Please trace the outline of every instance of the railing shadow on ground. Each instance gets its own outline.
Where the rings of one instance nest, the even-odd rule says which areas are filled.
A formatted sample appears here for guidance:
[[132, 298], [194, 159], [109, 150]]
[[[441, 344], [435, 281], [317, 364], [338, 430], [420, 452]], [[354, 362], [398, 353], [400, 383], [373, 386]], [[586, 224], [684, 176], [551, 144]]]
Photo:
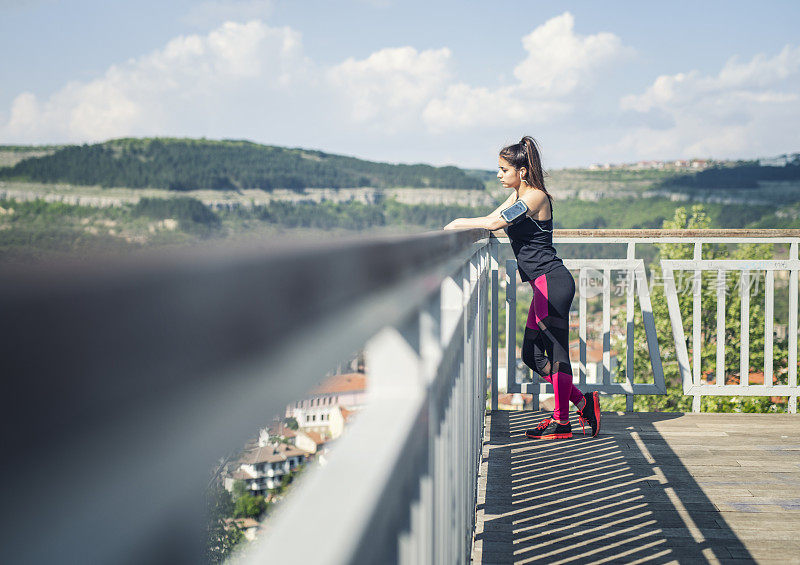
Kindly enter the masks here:
[[648, 420], [631, 418], [631, 426], [622, 421], [630, 416], [604, 415], [607, 427], [613, 429], [594, 438], [582, 436], [577, 422], [573, 420], [573, 439], [554, 442], [534, 441], [525, 438], [524, 431], [536, 425], [548, 415], [538, 411], [496, 411], [492, 413], [489, 443], [486, 502], [477, 508], [487, 515], [481, 532], [476, 535], [476, 540], [482, 540], [481, 560], [485, 563], [556, 563], [641, 562], [656, 563], [678, 562], [753, 561], [746, 547], [728, 525], [676, 454], [650, 422], [676, 418], [681, 414], [648, 414]]

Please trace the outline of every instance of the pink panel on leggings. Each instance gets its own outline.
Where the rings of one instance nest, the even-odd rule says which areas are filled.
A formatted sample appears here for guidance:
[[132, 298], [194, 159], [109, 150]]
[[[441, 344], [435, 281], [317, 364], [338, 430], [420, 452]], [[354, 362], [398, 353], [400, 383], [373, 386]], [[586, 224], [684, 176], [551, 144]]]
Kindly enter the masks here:
[[549, 312], [548, 307], [548, 296], [546, 275], [543, 274], [536, 278], [535, 281], [529, 281], [533, 289], [533, 298], [529, 312], [526, 327], [536, 329], [540, 328], [538, 322], [547, 317]]
[[550, 375], [544, 375], [543, 378], [553, 385], [555, 400], [555, 405], [554, 418], [558, 420], [565, 420], [569, 419], [569, 415], [568, 406], [569, 402], [577, 406], [583, 398], [582, 393], [572, 384], [573, 376], [567, 373], [560, 372]]

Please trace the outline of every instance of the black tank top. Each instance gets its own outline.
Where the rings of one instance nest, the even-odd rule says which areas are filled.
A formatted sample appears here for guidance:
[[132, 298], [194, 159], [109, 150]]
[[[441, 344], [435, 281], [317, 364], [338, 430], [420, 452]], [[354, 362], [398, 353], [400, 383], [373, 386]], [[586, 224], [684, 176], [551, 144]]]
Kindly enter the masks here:
[[564, 266], [562, 260], [556, 256], [556, 251], [553, 246], [552, 237], [553, 222], [551, 213], [551, 218], [547, 220], [538, 220], [528, 217], [508, 226], [504, 230], [508, 236], [518, 264], [518, 269], [523, 282], [533, 280], [542, 275]]

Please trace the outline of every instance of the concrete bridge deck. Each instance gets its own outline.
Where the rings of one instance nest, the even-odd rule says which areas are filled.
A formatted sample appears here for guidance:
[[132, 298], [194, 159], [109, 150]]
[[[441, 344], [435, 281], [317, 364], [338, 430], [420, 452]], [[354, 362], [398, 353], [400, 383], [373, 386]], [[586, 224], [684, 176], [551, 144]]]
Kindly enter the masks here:
[[479, 487], [476, 528], [472, 557], [474, 563], [711, 563], [723, 562], [800, 563], [800, 414], [692, 414], [658, 413], [604, 414], [601, 433], [595, 438], [583, 439], [577, 421], [573, 421], [573, 440], [533, 441], [525, 439], [524, 432], [548, 415], [542, 412], [496, 411], [487, 415]]

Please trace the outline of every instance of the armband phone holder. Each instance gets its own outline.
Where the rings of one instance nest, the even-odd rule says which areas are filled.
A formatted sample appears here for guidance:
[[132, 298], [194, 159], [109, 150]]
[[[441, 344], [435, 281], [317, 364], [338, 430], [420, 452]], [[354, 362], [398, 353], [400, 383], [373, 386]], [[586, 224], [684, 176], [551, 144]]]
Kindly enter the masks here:
[[521, 200], [517, 200], [514, 204], [502, 211], [500, 215], [504, 220], [510, 224], [516, 221], [523, 219], [529, 210], [525, 203]]

